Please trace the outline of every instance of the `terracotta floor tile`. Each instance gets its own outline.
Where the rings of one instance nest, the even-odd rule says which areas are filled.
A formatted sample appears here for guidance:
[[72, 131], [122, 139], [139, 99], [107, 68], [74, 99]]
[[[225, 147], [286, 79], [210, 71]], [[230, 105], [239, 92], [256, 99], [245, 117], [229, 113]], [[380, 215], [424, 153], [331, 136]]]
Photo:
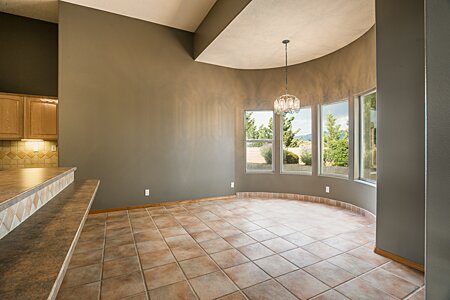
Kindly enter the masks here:
[[230, 243], [233, 247], [237, 248], [243, 246], [251, 244], [258, 242], [247, 235], [243, 233], [240, 234], [226, 237], [225, 240]]
[[108, 261], [105, 262], [103, 266], [103, 277], [104, 279], [117, 276], [135, 272], [140, 270], [139, 262], [137, 256], [129, 256], [131, 257], [126, 257]]
[[142, 254], [156, 251], [166, 249], [168, 248], [164, 240], [157, 240], [153, 241], [147, 241], [139, 243], [136, 243], [137, 251], [138, 249], [139, 254]]
[[277, 253], [282, 252], [296, 248], [297, 246], [283, 239], [283, 238], [278, 237], [273, 239], [272, 239], [261, 242], [263, 245], [267, 247], [273, 251]]
[[359, 244], [349, 241], [338, 236], [327, 239], [321, 241], [328, 245], [345, 252], [351, 250], [360, 246]]
[[303, 269], [318, 279], [325, 283], [330, 287], [334, 287], [338, 285], [355, 277], [356, 276], [337, 266], [325, 261], [317, 263]]
[[158, 228], [162, 228], [175, 227], [179, 225], [177, 221], [173, 217], [163, 216], [154, 216], [152, 217], [155, 223]]
[[180, 281], [180, 282], [151, 290], [149, 293], [151, 300], [159, 300], [176, 299], [189, 300], [193, 300], [197, 299], [195, 295], [187, 282], [188, 281]]
[[147, 293], [146, 292], [142, 292], [144, 293], [140, 293], [135, 295], [133, 295], [122, 299], [127, 300], [149, 300], [149, 297], [147, 297]]
[[372, 286], [398, 298], [403, 298], [419, 288], [419, 287], [383, 269], [376, 269], [360, 277], [363, 280], [369, 282]]
[[180, 226], [176, 226], [174, 227], [161, 228], [160, 231], [162, 235], [164, 238], [176, 236], [186, 234], [188, 233]]
[[295, 230], [283, 225], [274, 225], [276, 226], [272, 226], [265, 228], [269, 231], [279, 236], [283, 236], [295, 233]]
[[293, 300], [297, 299], [296, 297], [280, 284], [274, 280], [271, 280], [264, 282], [251, 287], [247, 288], [243, 291], [247, 296], [251, 300], [255, 299], [256, 300]]
[[345, 270], [355, 275], [359, 275], [368, 271], [376, 267], [360, 259], [348, 254], [344, 253], [333, 257], [327, 260], [329, 262], [340, 267]]
[[396, 299], [388, 294], [374, 287], [367, 282], [358, 278], [350, 281], [344, 284], [337, 287], [336, 289], [338, 292], [351, 299], [371, 300], [375, 299], [380, 300], [392, 300]]
[[180, 266], [184, 272], [188, 279], [189, 279], [217, 271], [219, 270], [219, 269], [215, 263], [207, 256], [199, 256], [201, 257], [194, 258], [180, 262]]
[[240, 292], [236, 292], [219, 298], [216, 299], [218, 300], [246, 300], [245, 296]]
[[130, 218], [148, 217], [149, 215], [146, 209], [144, 208], [140, 209], [136, 209], [128, 210], [128, 214]]
[[197, 246], [183, 247], [178, 247], [172, 248], [172, 250], [173, 254], [178, 261], [182, 261], [188, 259], [197, 257], [205, 255], [204, 251], [198, 246], [196, 245]]
[[156, 227], [150, 220], [149, 222], [135, 223], [132, 222], [132, 229], [134, 233], [136, 233], [148, 230], [156, 229]]
[[129, 244], [127, 245], [122, 245], [122, 246], [106, 248], [105, 251], [104, 261], [107, 261], [124, 257], [133, 256], [137, 254], [136, 252], [135, 245], [133, 244]]
[[68, 269], [66, 273], [63, 281], [61, 287], [61, 289], [82, 285], [101, 280], [101, 264], [96, 264], [94, 265], [86, 266], [70, 269]]
[[232, 248], [232, 246], [225, 240], [221, 238], [216, 239], [207, 241], [205, 241], [198, 244], [206, 251], [206, 252], [210, 254], [222, 251], [228, 249]]
[[280, 255], [285, 258], [292, 263], [293, 263], [299, 267], [302, 268], [320, 261], [322, 259], [300, 248], [295, 249], [280, 253]]
[[275, 254], [274, 252], [263, 245], [259, 243], [254, 243], [256, 244], [252, 244], [241, 247], [238, 248], [238, 250], [250, 259], [253, 260], [259, 259], [268, 256]]
[[350, 299], [348, 298], [334, 290], [330, 290], [313, 298], [311, 299], [314, 300], [346, 300]]
[[183, 226], [187, 232], [188, 231], [191, 234], [197, 232], [205, 231], [211, 229], [203, 223], [199, 223], [197, 224], [191, 224]]
[[276, 235], [265, 229], [262, 229], [254, 231], [248, 232], [247, 233], [248, 235], [254, 239], [258, 241], [263, 241], [275, 238], [277, 237]]
[[201, 300], [205, 300], [214, 299], [225, 295], [230, 294], [237, 290], [236, 286], [220, 271], [212, 273], [206, 275], [200, 276], [190, 280], [191, 283], [195, 291]]
[[108, 229], [106, 232], [106, 238], [111, 238], [115, 236], [127, 234], [131, 234], [131, 229], [129, 225], [128, 227], [112, 229]]
[[211, 255], [211, 258], [222, 268], [227, 268], [241, 264], [249, 261], [246, 257], [237, 250], [235, 249], [231, 249], [220, 252]]
[[182, 235], [171, 237], [166, 238], [165, 240], [167, 244], [168, 244], [170, 248], [183, 247], [188, 247], [197, 245], [197, 244], [192, 237], [188, 234], [184, 235]]
[[244, 222], [236, 224], [235, 227], [244, 232], [254, 231], [259, 229], [263, 229], [261, 227], [249, 221], [248, 222]]
[[319, 241], [300, 247], [315, 255], [323, 259], [326, 259], [339, 254], [341, 253], [341, 251], [326, 244]]
[[272, 256], [267, 257], [254, 261], [255, 265], [256, 264], [267, 273], [271, 276], [273, 277], [277, 277], [281, 275], [285, 274], [298, 269], [299, 268], [285, 259], [278, 255], [274, 255]]
[[103, 254], [103, 249], [96, 249], [98, 250], [93, 250], [86, 252], [79, 253], [73, 254], [71, 259], [70, 261], [69, 268], [71, 268], [89, 265], [101, 263]]
[[106, 226], [107, 230], [115, 229], [128, 228], [129, 228], [130, 224], [129, 220], [118, 220], [120, 221], [116, 221], [108, 222]]
[[312, 227], [314, 228], [307, 229], [302, 231], [302, 233], [308, 236], [317, 240], [320, 240], [330, 238], [336, 235], [328, 230], [322, 228]]
[[72, 288], [64, 289], [59, 290], [57, 297], [58, 300], [77, 300], [81, 299], [86, 300], [98, 300], [100, 295], [100, 281], [92, 283], [78, 286]]
[[425, 288], [421, 288], [421, 289], [415, 292], [409, 297], [408, 296], [407, 300], [425, 300]]
[[105, 235], [104, 232], [90, 232], [86, 233], [81, 233], [79, 240], [79, 242], [83, 242], [95, 240], [102, 239], [104, 239]]
[[391, 260], [387, 258], [382, 256], [375, 253], [373, 249], [369, 249], [366, 247], [362, 246], [360, 247], [355, 249], [348, 252], [346, 253], [350, 254], [375, 266], [377, 266], [381, 265], [390, 261]]
[[242, 289], [270, 279], [270, 277], [262, 270], [253, 263], [249, 262], [244, 264], [228, 268], [224, 270], [231, 279]]
[[248, 219], [259, 226], [266, 228], [267, 227], [279, 225], [279, 223], [275, 221], [270, 219], [266, 219], [252, 220], [247, 217], [247, 219]]
[[141, 261], [142, 267], [144, 270], [147, 269], [175, 262], [175, 259], [172, 254], [170, 250], [166, 248], [167, 249], [158, 250], [140, 254], [139, 252], [139, 256]]
[[298, 270], [279, 277], [277, 279], [280, 283], [296, 296], [301, 299], [308, 299], [325, 291], [330, 288], [318, 280], [304, 271], [302, 270]]
[[241, 231], [235, 228], [230, 228], [232, 229], [220, 229], [216, 230], [216, 233], [220, 236], [224, 238], [227, 237], [236, 235], [242, 233]]
[[215, 239], [220, 238], [220, 236], [212, 230], [208, 229], [209, 230], [198, 232], [196, 232], [191, 234], [194, 239], [198, 242], [202, 242]]
[[418, 286], [422, 286], [424, 283], [424, 273], [418, 271], [403, 265], [392, 261], [382, 267], [383, 269], [388, 271], [414, 284]]
[[100, 239], [82, 242], [78, 242], [75, 249], [74, 254], [91, 251], [93, 250], [102, 249], [104, 246], [104, 239], [102, 238]]
[[144, 271], [144, 274], [148, 289], [150, 290], [185, 280], [182, 272], [176, 263], [172, 263], [166, 265], [153, 268]]
[[137, 244], [138, 243], [148, 241], [162, 240], [162, 238], [158, 230], [154, 229], [149, 229], [151, 230], [141, 231], [134, 234], [134, 238]]
[[120, 299], [129, 296], [137, 294], [145, 291], [145, 288], [141, 272], [135, 272], [130, 274], [122, 276], [110, 278], [102, 281], [101, 299]]
[[110, 238], [106, 239], [105, 244], [105, 248], [114, 247], [120, 246], [128, 244], [133, 244], [134, 242], [132, 234], [127, 234], [123, 235], [115, 236], [114, 238]]
[[290, 234], [283, 237], [285, 239], [297, 245], [297, 246], [301, 246], [309, 244], [316, 241], [316, 240], [310, 237], [299, 232], [295, 232], [295, 233]]

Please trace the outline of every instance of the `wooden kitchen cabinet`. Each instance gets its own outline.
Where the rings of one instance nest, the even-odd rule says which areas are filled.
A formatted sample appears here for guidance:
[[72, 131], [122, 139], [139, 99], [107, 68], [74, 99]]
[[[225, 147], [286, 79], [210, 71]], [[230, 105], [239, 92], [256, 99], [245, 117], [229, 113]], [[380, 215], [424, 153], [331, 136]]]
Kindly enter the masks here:
[[25, 120], [24, 127], [24, 139], [33, 139], [56, 140], [58, 139], [58, 100], [54, 99], [37, 97], [25, 97], [25, 103], [24, 116]]
[[7, 140], [21, 139], [24, 135], [24, 102], [23, 97], [19, 96], [13, 95], [0, 94], [0, 139]]

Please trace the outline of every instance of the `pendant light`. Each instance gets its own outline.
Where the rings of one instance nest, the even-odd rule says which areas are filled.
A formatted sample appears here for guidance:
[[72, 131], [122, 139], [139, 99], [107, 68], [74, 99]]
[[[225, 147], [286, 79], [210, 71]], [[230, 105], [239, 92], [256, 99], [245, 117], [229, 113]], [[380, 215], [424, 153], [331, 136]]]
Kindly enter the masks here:
[[300, 110], [300, 100], [296, 96], [288, 94], [288, 86], [287, 67], [288, 69], [287, 62], [287, 46], [290, 41], [288, 40], [283, 40], [282, 42], [285, 46], [285, 94], [278, 97], [274, 102], [274, 109], [275, 113], [279, 115], [286, 113], [298, 113]]

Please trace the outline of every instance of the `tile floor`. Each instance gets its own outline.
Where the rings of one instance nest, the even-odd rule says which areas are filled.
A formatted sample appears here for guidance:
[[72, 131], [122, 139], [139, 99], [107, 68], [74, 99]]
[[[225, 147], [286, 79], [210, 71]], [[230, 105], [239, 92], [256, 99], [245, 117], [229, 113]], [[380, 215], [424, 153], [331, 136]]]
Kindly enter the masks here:
[[122, 211], [105, 214], [89, 215], [58, 295], [60, 299], [279, 299], [424, 299], [424, 281], [423, 274], [373, 253], [375, 226], [361, 216], [338, 207], [300, 201], [269, 199], [236, 199], [185, 204], [181, 205]]

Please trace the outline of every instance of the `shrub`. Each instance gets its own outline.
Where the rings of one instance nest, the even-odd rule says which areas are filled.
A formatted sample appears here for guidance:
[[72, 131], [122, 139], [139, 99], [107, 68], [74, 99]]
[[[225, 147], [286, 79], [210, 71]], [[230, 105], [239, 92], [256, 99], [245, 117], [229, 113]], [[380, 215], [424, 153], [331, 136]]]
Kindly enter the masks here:
[[260, 150], [260, 152], [264, 159], [267, 164], [272, 164], [272, 147], [268, 145], [264, 145]]
[[283, 152], [283, 159], [284, 163], [289, 164], [298, 164], [299, 162], [299, 156], [296, 154], [292, 152], [285, 150]]
[[312, 154], [308, 152], [304, 152], [300, 157], [302, 162], [306, 165], [309, 166], [312, 164]]

